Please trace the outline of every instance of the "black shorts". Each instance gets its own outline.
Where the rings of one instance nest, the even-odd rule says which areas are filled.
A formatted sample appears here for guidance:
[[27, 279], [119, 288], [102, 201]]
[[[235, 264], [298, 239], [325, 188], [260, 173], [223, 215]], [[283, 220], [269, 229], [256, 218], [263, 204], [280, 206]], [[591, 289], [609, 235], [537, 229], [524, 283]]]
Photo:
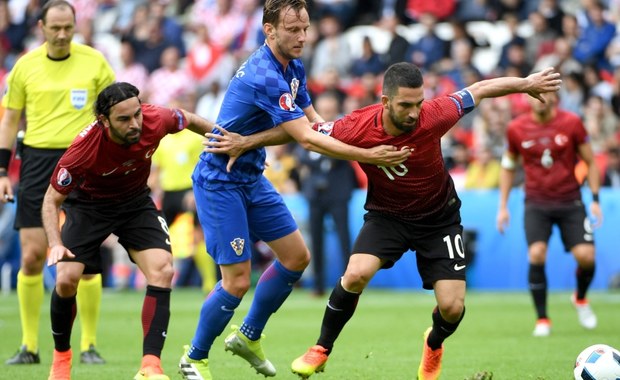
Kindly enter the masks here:
[[451, 279], [466, 280], [466, 257], [462, 238], [463, 228], [461, 224], [460, 213], [458, 209], [437, 225], [423, 225], [407, 222], [376, 212], [369, 211], [364, 217], [364, 223], [354, 245], [353, 253], [364, 253], [373, 255], [385, 261], [382, 269], [390, 268], [409, 250], [415, 251], [418, 270], [425, 289], [433, 289], [433, 283], [439, 280]]
[[85, 264], [84, 274], [100, 273], [102, 270], [100, 253], [99, 248], [103, 241], [112, 233], [119, 237], [119, 242], [126, 250], [133, 249], [139, 251], [154, 248], [159, 248], [171, 252], [170, 238], [167, 224], [162, 214], [156, 207], [151, 197], [146, 193], [127, 201], [114, 203], [109, 202], [96, 204], [75, 202], [66, 202], [63, 206], [66, 218], [62, 227], [61, 236], [64, 244], [76, 257], [72, 259], [62, 261], [75, 261]]
[[17, 194], [17, 212], [14, 225], [16, 229], [32, 227], [42, 227], [41, 209], [44, 196], [50, 183], [50, 179], [56, 166], [58, 161], [65, 151], [64, 149], [41, 149], [24, 146], [20, 171], [20, 177]]
[[552, 232], [553, 224], [559, 227], [563, 244], [566, 251], [569, 252], [575, 245], [585, 243], [593, 244], [594, 240], [593, 231], [584, 206], [581, 200], [577, 200], [569, 204], [552, 206], [548, 205], [533, 204], [526, 202], [525, 206], [524, 225], [528, 246], [536, 242], [548, 242]]

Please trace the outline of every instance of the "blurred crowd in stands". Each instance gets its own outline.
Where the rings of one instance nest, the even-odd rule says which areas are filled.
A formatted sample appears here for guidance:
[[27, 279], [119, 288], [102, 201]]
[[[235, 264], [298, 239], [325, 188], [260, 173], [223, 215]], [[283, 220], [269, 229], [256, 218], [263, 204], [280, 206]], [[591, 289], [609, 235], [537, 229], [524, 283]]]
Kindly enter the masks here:
[[[590, 135], [603, 174], [608, 166], [608, 155], [617, 154], [618, 119], [620, 115], [620, 37], [616, 30], [620, 20], [620, 0], [453, 0], [435, 1], [413, 0], [309, 0], [312, 25], [308, 33], [304, 54], [309, 86], [313, 95], [330, 92], [336, 95], [340, 114], [379, 101], [382, 71], [393, 62], [410, 61], [424, 69], [427, 98], [451, 92], [483, 78], [504, 75], [523, 76], [547, 66], [554, 66], [563, 74], [564, 84], [561, 95], [561, 106], [582, 116]], [[214, 121], [227, 83], [241, 62], [262, 43], [262, 1], [255, 0], [73, 0], [77, 13], [77, 41], [93, 46], [103, 52], [116, 71], [118, 80], [131, 82], [141, 90], [142, 98], [151, 103], [184, 107]], [[497, 187], [497, 160], [504, 143], [503, 131], [513, 116], [527, 110], [528, 105], [522, 94], [484, 103], [444, 139], [445, 157], [459, 188]], [[42, 0], [0, 0], [0, 55], [3, 79], [19, 56], [43, 41], [35, 26]], [[282, 184], [282, 192], [295, 192], [301, 187], [298, 174], [272, 173], [278, 170], [295, 171], [296, 166], [293, 147], [270, 149], [275, 162], [267, 174]]]
[[[423, 69], [427, 99], [458, 90], [481, 79], [503, 75], [521, 76], [552, 65], [564, 75], [559, 106], [581, 115], [588, 130], [605, 186], [620, 187], [620, 33], [620, 0], [308, 0], [311, 18], [303, 58], [312, 95], [328, 94], [325, 101], [337, 116], [379, 101], [383, 71], [392, 63], [409, 60]], [[228, 81], [236, 69], [264, 40], [261, 23], [263, 3], [259, 0], [72, 0], [78, 16], [76, 41], [93, 46], [104, 54], [115, 70], [118, 81], [126, 81], [138, 86], [144, 101], [161, 105], [182, 107], [214, 121]], [[504, 147], [504, 132], [512, 117], [528, 111], [527, 95], [518, 94], [483, 102], [443, 139], [444, 157], [458, 189], [491, 189], [498, 187], [499, 159]], [[43, 41], [35, 25], [43, 0], [0, 0], [0, 78], [2, 82], [19, 56]], [[267, 176], [282, 193], [298, 193], [308, 171], [303, 169], [298, 148], [292, 145], [268, 148]], [[356, 187], [364, 187], [364, 179], [354, 164]]]

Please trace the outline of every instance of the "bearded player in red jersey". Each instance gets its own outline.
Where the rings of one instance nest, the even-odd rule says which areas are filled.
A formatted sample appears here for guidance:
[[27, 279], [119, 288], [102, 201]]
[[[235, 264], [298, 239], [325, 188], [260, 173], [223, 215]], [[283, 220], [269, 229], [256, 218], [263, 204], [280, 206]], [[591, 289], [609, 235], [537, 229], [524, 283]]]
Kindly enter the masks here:
[[[576, 280], [577, 288], [572, 298], [581, 325], [588, 330], [596, 327], [597, 319], [586, 298], [586, 293], [593, 278], [595, 265], [595, 251], [592, 227], [597, 227], [603, 221], [598, 195], [600, 185], [598, 172], [586, 129], [577, 115], [557, 108], [558, 97], [555, 93], [543, 94], [544, 103], [531, 98], [531, 112], [520, 116], [509, 124], [507, 132], [508, 146], [502, 160], [502, 170], [500, 176], [500, 202], [496, 225], [502, 233], [510, 222], [507, 204], [514, 177], [516, 164], [521, 156], [525, 177], [525, 210], [524, 223], [528, 249], [529, 266], [528, 281], [537, 316], [533, 336], [548, 336], [551, 332], [551, 323], [547, 313], [547, 280], [545, 272], [547, 245], [554, 224], [559, 227], [565, 250], [572, 253], [577, 262]], [[591, 225], [581, 198], [580, 184], [575, 176], [575, 166], [580, 158], [588, 165], [587, 181], [593, 195], [590, 211], [597, 224]]]
[[358, 110], [336, 122], [317, 124], [316, 129], [348, 144], [360, 147], [371, 147], [384, 143], [413, 151], [406, 161], [398, 166], [388, 167], [360, 164], [369, 180], [364, 224], [358, 236], [346, 271], [330, 295], [324, 315], [319, 340], [307, 352], [292, 363], [292, 371], [305, 379], [317, 372], [323, 371], [336, 339], [354, 312], [361, 293], [378, 270], [391, 267], [409, 250], [415, 251], [418, 269], [425, 289], [434, 289], [437, 304], [432, 313], [433, 324], [424, 333], [423, 355], [418, 371], [418, 379], [437, 379], [440, 375], [444, 340], [456, 330], [464, 315], [465, 279], [465, 252], [463, 247], [460, 202], [452, 180], [445, 168], [439, 140], [458, 120], [477, 106], [482, 99], [523, 92], [542, 100], [541, 94], [559, 90], [561, 81], [552, 68], [531, 75], [526, 78], [506, 77], [480, 81], [458, 92], [431, 100], [424, 100], [423, 78], [419, 69], [411, 63], [399, 63], [391, 66], [385, 73], [381, 103]]
[[[109, 85], [98, 95], [95, 105], [96, 121], [81, 131], [56, 165], [43, 201], [42, 217], [50, 248], [48, 265], [57, 265], [56, 285], [51, 296], [51, 324], [55, 346], [49, 380], [70, 380], [72, 353], [70, 343], [72, 326], [76, 313], [75, 305], [78, 281], [83, 273], [98, 273], [102, 270], [98, 247], [112, 233], [116, 234], [132, 259], [145, 275], [147, 282], [146, 293], [142, 310], [143, 338], [143, 354], [141, 370], [133, 378], [137, 380], [166, 380], [170, 378], [163, 373], [160, 360], [170, 316], [170, 297], [173, 274], [171, 248], [167, 224], [163, 216], [154, 205], [147, 183], [151, 166], [151, 158], [163, 137], [187, 129], [200, 134], [213, 131], [214, 124], [190, 112], [140, 103], [138, 88], [128, 83], [121, 82]], [[61, 229], [59, 225], [59, 215], [61, 204], [67, 218]]]

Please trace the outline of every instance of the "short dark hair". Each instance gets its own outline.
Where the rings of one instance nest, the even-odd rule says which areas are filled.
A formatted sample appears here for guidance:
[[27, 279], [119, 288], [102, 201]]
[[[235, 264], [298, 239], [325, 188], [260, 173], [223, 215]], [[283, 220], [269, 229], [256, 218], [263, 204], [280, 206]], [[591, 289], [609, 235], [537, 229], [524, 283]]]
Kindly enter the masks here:
[[385, 71], [382, 90], [383, 94], [391, 98], [397, 93], [400, 87], [411, 88], [418, 88], [423, 86], [423, 77], [419, 68], [414, 64], [405, 62], [401, 62], [392, 65]]
[[49, 9], [57, 7], [60, 8], [66, 7], [70, 8], [72, 12], [74, 17], [74, 21], [75, 21], [76, 15], [75, 9], [73, 5], [69, 2], [65, 0], [51, 0], [46, 2], [43, 6], [41, 10], [40, 18], [45, 25], [46, 21], [46, 17], [49, 10]]
[[268, 23], [273, 25], [274, 27], [278, 26], [280, 18], [280, 13], [284, 10], [289, 7], [293, 9], [297, 14], [303, 9], [307, 9], [307, 5], [306, 0], [266, 0], [263, 9], [263, 14], [262, 23], [263, 25]]
[[115, 105], [121, 102], [134, 97], [138, 97], [139, 93], [139, 89], [127, 82], [117, 82], [108, 86], [100, 92], [94, 106], [94, 113], [97, 118], [101, 115], [109, 118], [111, 108]]

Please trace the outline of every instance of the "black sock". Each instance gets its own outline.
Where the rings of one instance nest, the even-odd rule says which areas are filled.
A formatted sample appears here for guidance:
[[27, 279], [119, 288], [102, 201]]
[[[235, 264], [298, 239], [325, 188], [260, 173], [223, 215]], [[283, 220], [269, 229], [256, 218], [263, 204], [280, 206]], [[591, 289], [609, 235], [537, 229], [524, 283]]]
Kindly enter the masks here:
[[576, 296], [577, 300], [581, 300], [585, 299], [587, 291], [593, 279], [595, 271], [595, 266], [591, 267], [593, 268], [585, 269], [579, 266], [576, 271], [577, 287], [577, 292]]
[[331, 353], [335, 341], [347, 322], [353, 315], [357, 305], [360, 294], [346, 291], [341, 284], [340, 279], [330, 295], [323, 319], [320, 336], [317, 343], [328, 350], [327, 354]]
[[548, 318], [547, 313], [547, 281], [544, 264], [542, 265], [530, 264], [529, 267], [528, 279], [530, 292], [532, 296], [538, 319], [544, 318]]
[[52, 333], [55, 345], [55, 349], [60, 352], [68, 351], [71, 347], [70, 343], [72, 327], [76, 314], [76, 296], [65, 298], [60, 297], [54, 288], [51, 295], [50, 309], [51, 325]]
[[433, 350], [440, 348], [444, 340], [455, 332], [463, 318], [465, 313], [465, 307], [459, 319], [456, 323], [450, 323], [445, 320], [441, 315], [437, 307], [435, 307], [432, 314], [433, 326], [432, 330], [428, 337], [427, 342], [428, 346]]
[[165, 341], [170, 315], [170, 297], [171, 289], [147, 285], [146, 292], [142, 312], [142, 322], [144, 338], [143, 339], [143, 355], [152, 355], [160, 357]]

